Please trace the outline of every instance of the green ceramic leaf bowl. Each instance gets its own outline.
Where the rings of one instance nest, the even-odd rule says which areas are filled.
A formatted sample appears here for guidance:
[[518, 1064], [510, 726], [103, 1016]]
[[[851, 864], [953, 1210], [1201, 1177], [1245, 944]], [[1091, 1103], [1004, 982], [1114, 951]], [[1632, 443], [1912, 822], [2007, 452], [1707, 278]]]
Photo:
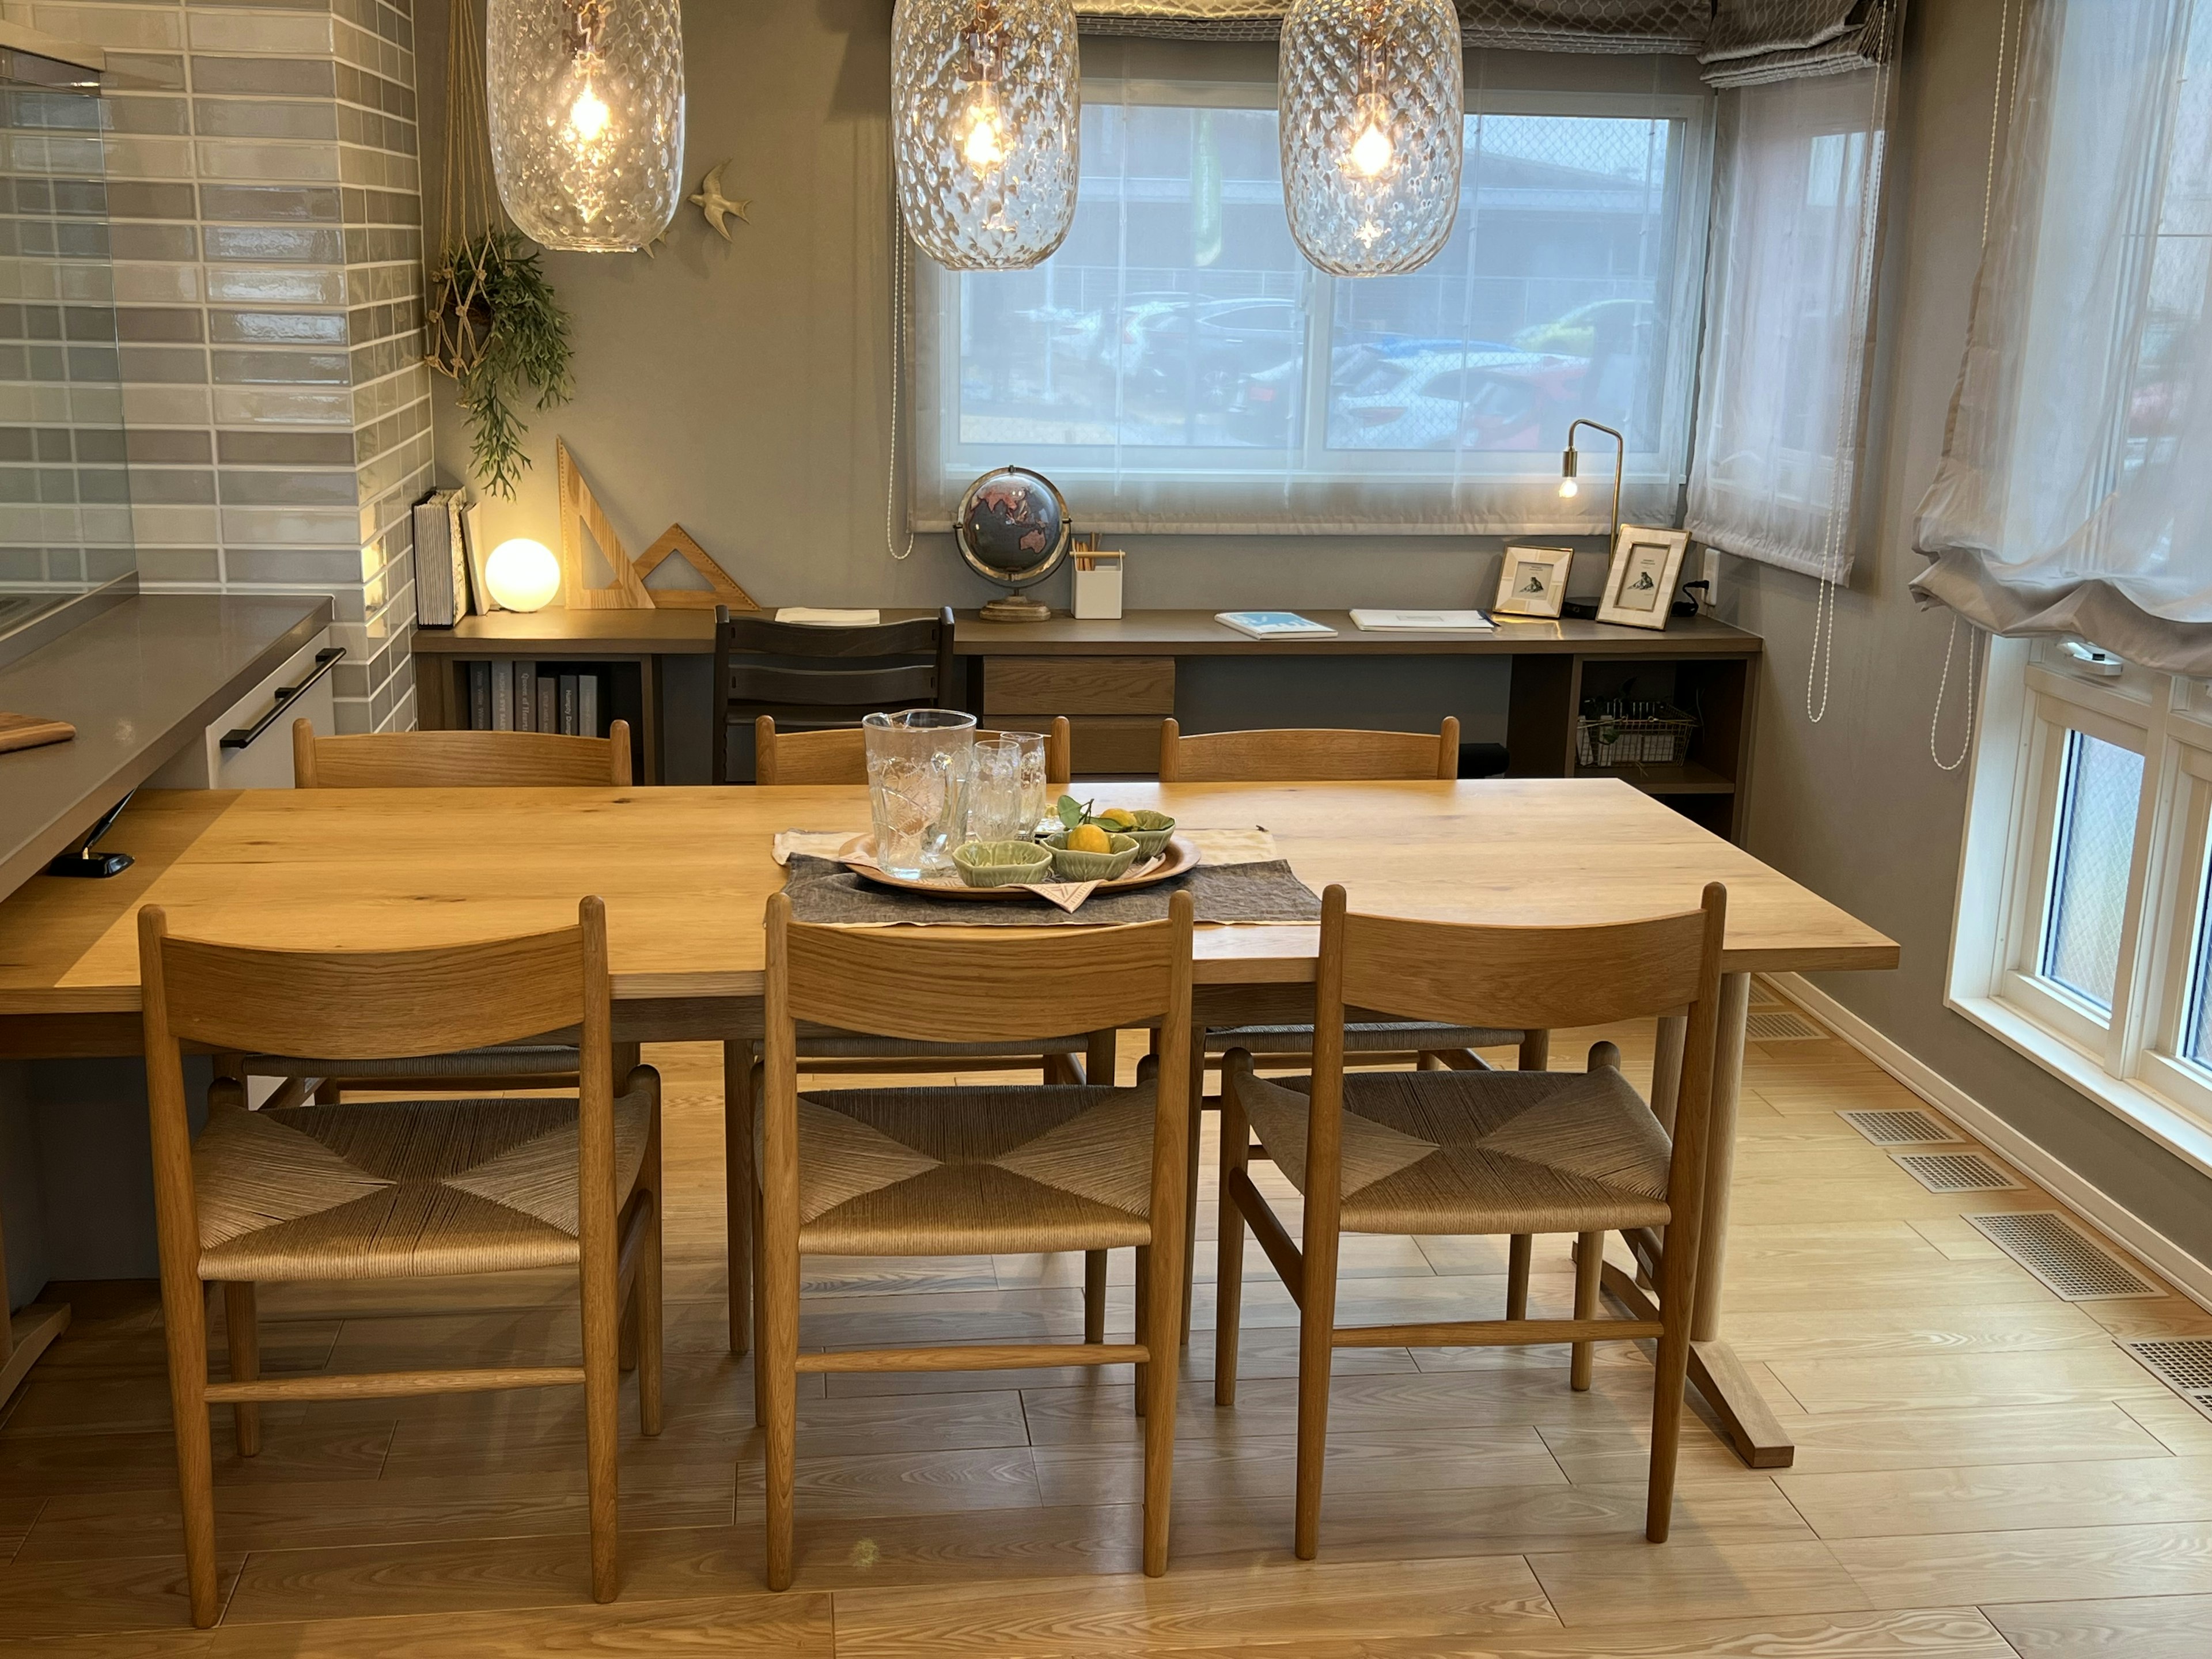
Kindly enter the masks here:
[[975, 887], [993, 887], [1036, 882], [1048, 878], [1054, 855], [1035, 842], [1003, 841], [969, 842], [957, 848], [952, 857], [965, 885]]
[[1067, 832], [1064, 831], [1045, 836], [1042, 845], [1048, 849], [1054, 873], [1060, 880], [1073, 882], [1115, 880], [1125, 874], [1137, 859], [1139, 848], [1138, 840], [1129, 834], [1109, 834], [1109, 850], [1106, 854], [1068, 850], [1064, 844]]
[[1176, 824], [1174, 818], [1151, 810], [1139, 810], [1134, 812], [1134, 824], [1124, 831], [1138, 842], [1139, 861], [1158, 858], [1164, 850]]

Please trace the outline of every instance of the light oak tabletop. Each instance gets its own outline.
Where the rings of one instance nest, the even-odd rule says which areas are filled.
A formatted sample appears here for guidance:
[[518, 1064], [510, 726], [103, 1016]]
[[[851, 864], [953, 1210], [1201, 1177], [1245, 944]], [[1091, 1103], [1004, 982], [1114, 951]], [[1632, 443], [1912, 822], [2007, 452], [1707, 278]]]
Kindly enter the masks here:
[[[0, 1014], [130, 1012], [138, 1008], [134, 912], [146, 902], [167, 906], [173, 933], [301, 948], [389, 948], [453, 942], [566, 925], [586, 891], [605, 896], [617, 997], [749, 997], [761, 992], [764, 902], [781, 884], [769, 843], [779, 829], [863, 830], [868, 818], [863, 787], [145, 792], [103, 843], [137, 855], [134, 867], [106, 882], [37, 878], [0, 906]], [[1289, 785], [1112, 783], [1077, 787], [1100, 803], [1158, 807], [1192, 828], [1267, 827], [1297, 872], [1316, 890], [1341, 881], [1357, 908], [1434, 919], [1531, 924], [1609, 921], [1691, 908], [1708, 879], [1729, 886], [1729, 971], [1881, 969], [1896, 965], [1898, 947], [1881, 933], [1624, 782], [1603, 778]], [[1316, 930], [1308, 926], [1202, 927], [1198, 979], [1216, 984], [1304, 981], [1312, 978]]]

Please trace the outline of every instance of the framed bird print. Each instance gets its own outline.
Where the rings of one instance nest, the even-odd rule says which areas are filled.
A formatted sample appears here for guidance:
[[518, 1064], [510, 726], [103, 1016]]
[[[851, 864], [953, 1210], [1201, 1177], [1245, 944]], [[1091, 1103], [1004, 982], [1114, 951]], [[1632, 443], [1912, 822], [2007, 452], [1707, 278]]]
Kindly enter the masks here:
[[1619, 528], [1605, 590], [1596, 614], [1600, 622], [1661, 630], [1666, 628], [1689, 540], [1687, 531], [1656, 529], [1625, 525]]
[[1493, 615], [1554, 619], [1561, 615], [1572, 557], [1572, 549], [1514, 545], [1506, 547]]

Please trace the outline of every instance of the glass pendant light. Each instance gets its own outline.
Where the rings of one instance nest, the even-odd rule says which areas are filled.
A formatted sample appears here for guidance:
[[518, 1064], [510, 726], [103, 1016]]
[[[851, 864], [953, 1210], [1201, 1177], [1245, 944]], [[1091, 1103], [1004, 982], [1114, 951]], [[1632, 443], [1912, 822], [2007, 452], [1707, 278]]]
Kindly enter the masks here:
[[488, 0], [487, 98], [491, 150], [499, 195], [508, 215], [526, 234], [550, 249], [610, 252], [636, 250], [666, 228], [678, 204], [684, 121], [684, 89], [679, 0]]
[[1073, 0], [898, 0], [893, 20], [892, 117], [897, 196], [902, 216], [916, 244], [941, 266], [957, 270], [1019, 270], [1036, 265], [1057, 250], [1072, 226], [1076, 203], [1079, 147], [1078, 42]]
[[1292, 0], [1281, 31], [1279, 132], [1286, 204], [1291, 235], [1311, 264], [1334, 276], [1361, 276], [1402, 273], [1420, 267], [1443, 247], [1455, 220], [1462, 173], [1464, 87], [1460, 22], [1452, 0]]

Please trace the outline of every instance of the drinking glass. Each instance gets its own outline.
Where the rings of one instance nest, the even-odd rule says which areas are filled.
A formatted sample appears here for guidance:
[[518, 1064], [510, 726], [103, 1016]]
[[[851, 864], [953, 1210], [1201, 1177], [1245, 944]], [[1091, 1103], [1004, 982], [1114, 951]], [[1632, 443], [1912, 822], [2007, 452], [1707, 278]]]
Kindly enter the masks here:
[[1040, 733], [1009, 733], [1008, 739], [1018, 746], [1023, 835], [1034, 834], [1051, 805], [1046, 761], [1046, 737]]
[[972, 714], [944, 709], [916, 709], [891, 714], [869, 714], [862, 720], [878, 865], [889, 873], [911, 879], [953, 870], [951, 851], [964, 827], [975, 721]]
[[974, 841], [994, 842], [1028, 838], [1035, 829], [1036, 817], [1024, 818], [1024, 799], [1021, 744], [1016, 736], [1007, 735], [975, 741], [969, 798], [968, 838]]

